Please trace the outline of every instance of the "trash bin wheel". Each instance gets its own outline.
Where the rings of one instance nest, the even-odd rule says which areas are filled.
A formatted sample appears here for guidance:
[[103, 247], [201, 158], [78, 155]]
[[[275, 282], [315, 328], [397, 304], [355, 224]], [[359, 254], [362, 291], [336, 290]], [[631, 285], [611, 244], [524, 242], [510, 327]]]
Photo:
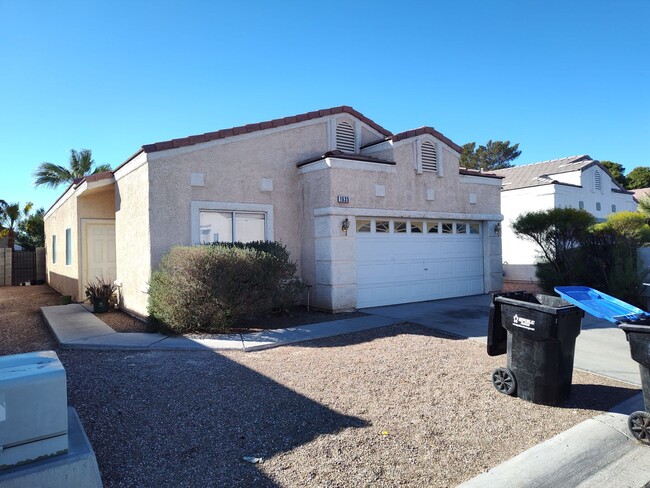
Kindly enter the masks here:
[[636, 411], [629, 415], [628, 420], [628, 427], [635, 439], [645, 444], [650, 445], [650, 413], [643, 411]]
[[493, 371], [492, 376], [493, 384], [497, 391], [503, 394], [509, 395], [513, 395], [516, 390], [516, 380], [512, 371], [507, 368], [498, 368]]

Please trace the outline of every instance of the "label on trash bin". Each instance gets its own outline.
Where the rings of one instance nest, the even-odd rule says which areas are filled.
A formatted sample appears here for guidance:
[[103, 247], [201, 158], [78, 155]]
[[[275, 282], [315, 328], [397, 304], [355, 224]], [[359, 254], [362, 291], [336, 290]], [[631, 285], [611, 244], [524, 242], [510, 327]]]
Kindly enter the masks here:
[[530, 319], [518, 316], [516, 313], [513, 318], [513, 326], [514, 326], [534, 331], [535, 330], [534, 325], [535, 327], [535, 320]]

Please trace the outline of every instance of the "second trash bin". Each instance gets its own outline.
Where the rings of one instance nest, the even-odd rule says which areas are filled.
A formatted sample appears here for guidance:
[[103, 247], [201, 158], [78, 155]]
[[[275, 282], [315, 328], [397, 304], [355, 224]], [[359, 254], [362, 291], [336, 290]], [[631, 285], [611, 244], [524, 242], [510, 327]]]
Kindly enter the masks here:
[[[524, 292], [496, 294], [493, 299], [494, 310], [490, 313], [493, 322], [500, 316], [502, 328], [507, 331], [507, 368], [499, 368], [494, 371], [492, 377], [495, 388], [502, 393], [515, 394], [520, 398], [537, 404], [556, 405], [568, 398], [571, 388], [575, 345], [575, 341], [580, 332], [583, 311], [560, 298], [546, 295], [535, 295]], [[497, 338], [491, 341], [488, 336], [488, 353], [493, 356], [501, 352], [502, 348], [495, 348], [494, 344], [502, 341], [503, 334], [499, 329], [498, 323], [493, 323], [489, 333]]]

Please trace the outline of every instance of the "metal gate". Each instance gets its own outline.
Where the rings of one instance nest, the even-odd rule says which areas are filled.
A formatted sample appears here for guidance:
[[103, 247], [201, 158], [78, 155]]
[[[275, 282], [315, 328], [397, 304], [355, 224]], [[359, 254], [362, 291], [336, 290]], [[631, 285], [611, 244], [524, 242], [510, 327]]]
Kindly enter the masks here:
[[14, 251], [12, 258], [12, 285], [15, 286], [28, 282], [30, 283], [36, 280], [36, 253], [33, 251]]

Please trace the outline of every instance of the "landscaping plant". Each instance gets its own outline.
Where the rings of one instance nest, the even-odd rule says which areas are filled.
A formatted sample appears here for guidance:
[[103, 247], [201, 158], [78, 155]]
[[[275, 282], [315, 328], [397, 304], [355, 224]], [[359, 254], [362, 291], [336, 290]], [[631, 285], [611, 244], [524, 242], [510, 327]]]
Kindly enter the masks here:
[[301, 288], [295, 276], [296, 266], [289, 258], [288, 250], [280, 243], [261, 241], [249, 243], [220, 243], [190, 247], [178, 246], [173, 248], [162, 258], [158, 268], [152, 275], [149, 292], [149, 314], [151, 323], [159, 328], [176, 333], [203, 331], [215, 333], [226, 332], [241, 319], [277, 309], [283, 309], [297, 302]]
[[638, 269], [637, 249], [650, 243], [650, 227], [644, 214], [637, 212], [622, 212], [609, 215], [604, 223], [595, 223], [594, 217], [586, 211], [567, 208], [555, 208], [547, 210], [526, 213], [518, 217], [512, 225], [515, 234], [522, 238], [531, 240], [539, 246], [540, 253], [536, 266], [536, 274], [541, 288], [546, 292], [553, 292], [554, 287], [560, 285], [583, 285], [598, 289], [630, 303], [640, 305], [640, 291], [647, 271]]

